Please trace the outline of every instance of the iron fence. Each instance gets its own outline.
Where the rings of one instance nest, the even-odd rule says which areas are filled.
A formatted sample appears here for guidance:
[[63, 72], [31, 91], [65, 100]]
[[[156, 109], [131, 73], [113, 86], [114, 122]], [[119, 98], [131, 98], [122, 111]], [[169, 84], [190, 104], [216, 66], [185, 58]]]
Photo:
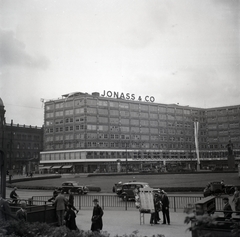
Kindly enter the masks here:
[[[77, 209], [90, 208], [94, 207], [93, 206], [93, 199], [96, 199], [95, 198], [99, 200], [99, 204], [103, 209], [108, 208], [118, 208], [127, 210], [134, 209], [136, 208], [135, 203], [134, 201], [124, 201], [120, 198], [116, 196], [112, 195], [75, 195], [74, 198], [74, 204]], [[189, 204], [193, 204], [197, 202], [203, 198], [199, 196], [169, 196], [170, 205], [170, 209], [175, 212], [183, 210]], [[52, 197], [50, 196], [33, 196], [32, 199], [34, 205], [40, 205], [44, 202], [49, 204], [48, 200]], [[216, 200], [216, 210], [221, 210], [223, 209], [223, 205], [222, 200], [220, 197], [216, 197], [215, 202]]]

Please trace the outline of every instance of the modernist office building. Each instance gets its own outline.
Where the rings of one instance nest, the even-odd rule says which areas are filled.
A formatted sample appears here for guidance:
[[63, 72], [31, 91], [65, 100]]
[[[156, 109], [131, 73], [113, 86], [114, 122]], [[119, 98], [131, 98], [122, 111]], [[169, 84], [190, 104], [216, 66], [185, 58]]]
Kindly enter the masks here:
[[194, 166], [197, 162], [195, 141], [194, 122], [199, 121], [198, 138], [199, 156], [202, 165], [220, 164], [227, 165], [227, 151], [226, 146], [230, 138], [233, 143], [235, 156], [239, 156], [239, 147], [240, 129], [239, 125], [240, 105], [236, 106], [206, 109], [172, 104], [165, 104], [155, 103], [154, 97], [150, 96], [140, 97], [133, 94], [126, 94], [108, 91], [101, 94], [96, 92], [91, 94], [78, 92], [64, 95], [57, 99], [45, 101], [44, 124], [44, 148], [40, 159], [41, 169], [61, 171], [90, 172], [97, 170], [112, 172], [121, 166], [122, 170], [137, 170], [149, 167], [158, 167], [179, 162], [186, 165], [190, 163]]

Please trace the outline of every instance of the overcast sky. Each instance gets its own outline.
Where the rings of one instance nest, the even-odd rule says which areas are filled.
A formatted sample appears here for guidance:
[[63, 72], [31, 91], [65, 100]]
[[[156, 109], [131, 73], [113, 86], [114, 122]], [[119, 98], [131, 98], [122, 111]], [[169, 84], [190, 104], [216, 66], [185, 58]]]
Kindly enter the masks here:
[[176, 103], [204, 108], [234, 105], [240, 104], [240, 68], [239, 64], [240, 42], [240, 0], [234, 0], [62, 0], [0, 0], [0, 97], [3, 101], [6, 109], [6, 119], [8, 123], [13, 119], [13, 123], [42, 126], [44, 113], [41, 98], [46, 100], [60, 97], [64, 94], [77, 91], [92, 93], [107, 90], [128, 93], [133, 93], [140, 96], [150, 95], [155, 97], [155, 103]]

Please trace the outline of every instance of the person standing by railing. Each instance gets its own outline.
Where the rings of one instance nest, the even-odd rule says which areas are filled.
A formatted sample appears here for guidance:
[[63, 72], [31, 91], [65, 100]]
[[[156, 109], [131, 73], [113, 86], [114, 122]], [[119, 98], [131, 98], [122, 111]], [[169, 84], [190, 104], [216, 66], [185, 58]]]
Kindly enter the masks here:
[[[240, 193], [237, 186], [236, 188], [235, 186], [235, 191], [233, 195], [233, 199], [232, 202], [234, 203], [235, 209], [236, 212], [240, 212]], [[240, 215], [240, 213], [235, 214], [238, 215]]]
[[63, 190], [62, 189], [61, 193], [59, 193], [55, 200], [54, 204], [56, 208], [56, 211], [58, 219], [58, 224], [59, 226], [63, 226], [64, 222], [64, 216], [66, 208], [67, 203], [67, 199], [65, 198]]
[[166, 220], [169, 226], [170, 224], [170, 220], [169, 207], [169, 203], [170, 205], [169, 199], [166, 193], [162, 190], [160, 191], [161, 197], [162, 207], [163, 219], [163, 223], [161, 224], [166, 224]]
[[27, 221], [27, 214], [26, 207], [26, 203], [27, 202], [23, 201], [21, 203], [21, 208], [16, 212], [16, 216], [19, 221]]
[[13, 216], [12, 216], [10, 207], [8, 201], [4, 199], [0, 196], [0, 220], [6, 221], [10, 220]]
[[76, 215], [79, 211], [79, 209], [78, 211], [74, 205], [74, 196], [72, 191], [70, 190], [72, 189], [69, 189], [69, 193], [68, 204], [70, 204], [73, 210], [76, 211]]

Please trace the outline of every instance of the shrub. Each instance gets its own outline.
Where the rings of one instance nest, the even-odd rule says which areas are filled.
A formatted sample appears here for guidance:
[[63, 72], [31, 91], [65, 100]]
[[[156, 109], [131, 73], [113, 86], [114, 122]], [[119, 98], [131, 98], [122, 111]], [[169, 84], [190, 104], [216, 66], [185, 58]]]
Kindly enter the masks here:
[[[11, 237], [60, 237], [58, 236], [65, 237], [110, 237], [109, 233], [105, 231], [102, 231], [99, 233], [88, 231], [79, 230], [73, 231], [70, 230], [65, 226], [58, 227], [49, 225], [50, 224], [36, 222], [34, 223], [30, 223], [22, 221], [10, 221], [6, 222], [0, 221], [0, 237], [6, 236]], [[127, 235], [122, 235], [125, 237], [138, 237], [138, 232], [137, 230], [132, 233], [133, 234]], [[158, 235], [152, 237], [164, 237], [164, 235]], [[118, 237], [120, 236], [115, 236]]]

